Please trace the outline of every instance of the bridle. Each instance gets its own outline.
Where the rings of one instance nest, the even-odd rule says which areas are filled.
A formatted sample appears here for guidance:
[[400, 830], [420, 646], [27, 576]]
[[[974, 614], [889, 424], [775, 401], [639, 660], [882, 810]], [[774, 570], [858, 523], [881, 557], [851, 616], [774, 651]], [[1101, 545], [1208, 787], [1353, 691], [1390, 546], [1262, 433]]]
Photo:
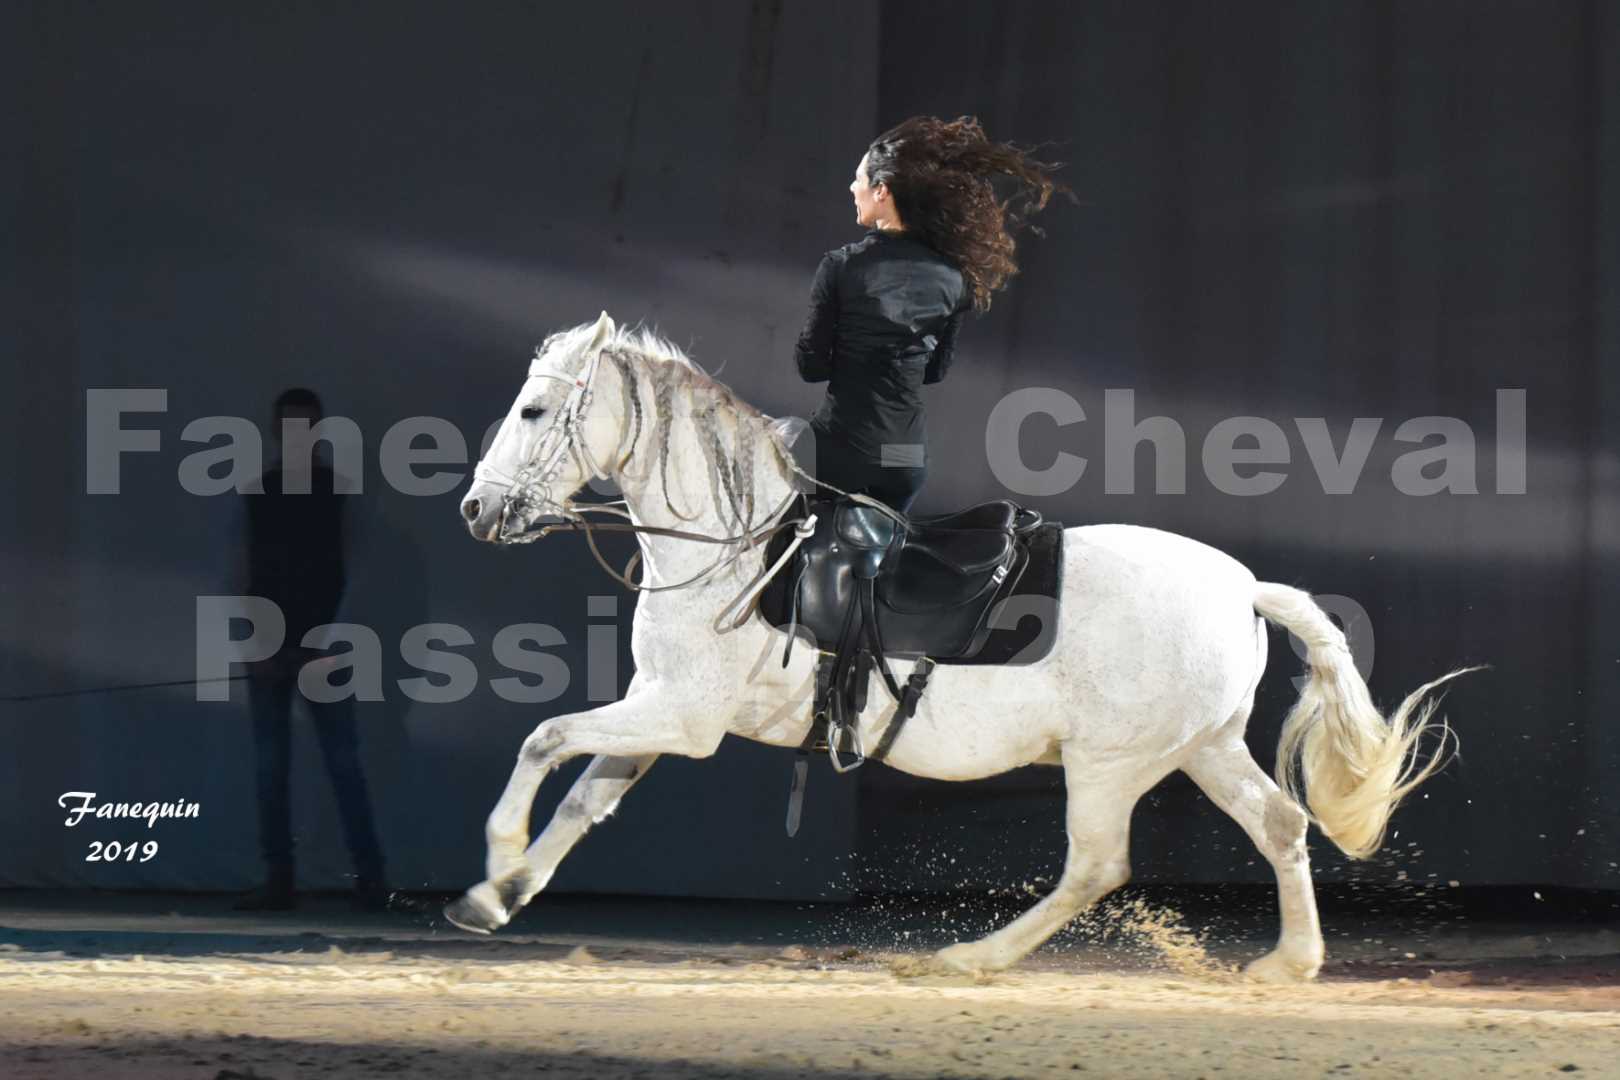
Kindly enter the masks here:
[[[794, 538], [772, 565], [762, 569], [740, 594], [717, 615], [714, 626], [718, 634], [739, 628], [748, 620], [753, 600], [815, 530], [816, 515], [779, 521], [800, 493], [794, 490], [767, 518], [766, 524], [732, 536], [716, 537], [684, 530], [639, 524], [592, 522], [582, 515], [595, 512], [631, 518], [625, 499], [599, 503], [575, 503], [570, 497], [559, 503], [550, 492], [550, 485], [570, 453], [581, 471], [601, 480], [613, 475], [598, 464], [582, 436], [583, 423], [594, 397], [594, 383], [605, 348], [596, 348], [582, 373], [569, 377], [547, 372], [531, 373], [574, 384], [528, 461], [511, 476], [481, 460], [473, 471], [476, 480], [505, 486], [495, 542], [506, 544], [529, 543], [558, 531], [583, 531], [592, 554], [605, 571], [633, 592], [660, 592], [689, 587], [720, 571], [783, 528], [794, 527]], [[629, 578], [641, 554], [639, 546], [621, 573], [614, 570], [600, 552], [594, 535], [597, 530], [656, 534], [736, 548], [694, 576], [679, 583], [653, 586]], [[878, 508], [903, 524], [906, 519], [885, 504], [864, 494], [851, 494], [806, 474], [789, 455], [778, 455], [789, 469], [814, 483]], [[633, 443], [621, 456], [616, 446], [617, 468], [628, 462], [635, 448]], [[537, 519], [549, 514], [564, 519], [532, 529]]]
[[587, 444], [580, 436], [580, 430], [594, 396], [594, 381], [603, 349], [593, 351], [584, 374], [567, 377], [548, 372], [530, 372], [534, 375], [573, 383], [573, 388], [559, 409], [561, 415], [550, 425], [526, 463], [511, 477], [481, 459], [474, 471], [475, 480], [506, 485], [496, 539], [500, 543], [527, 543], [547, 535], [549, 529], [530, 530], [530, 526], [550, 508], [565, 518], [579, 520], [571, 499], [558, 504], [550, 493], [550, 483], [562, 466], [565, 454], [571, 452], [581, 471], [588, 471], [593, 478], [602, 479], [609, 475], [594, 459]]

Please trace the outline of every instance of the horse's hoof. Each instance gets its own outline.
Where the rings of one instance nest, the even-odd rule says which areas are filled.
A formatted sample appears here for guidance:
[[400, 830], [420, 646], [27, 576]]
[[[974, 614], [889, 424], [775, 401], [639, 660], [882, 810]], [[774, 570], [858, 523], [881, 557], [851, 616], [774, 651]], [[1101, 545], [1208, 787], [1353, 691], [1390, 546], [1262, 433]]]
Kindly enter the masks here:
[[934, 963], [943, 970], [957, 973], [977, 975], [994, 968], [977, 944], [969, 942], [955, 944], [937, 951], [933, 956]]
[[1244, 970], [1245, 978], [1255, 981], [1277, 984], [1299, 983], [1313, 980], [1320, 967], [1320, 962], [1309, 964], [1293, 963], [1284, 959], [1278, 952], [1273, 951], [1247, 965]]
[[488, 934], [504, 925], [508, 920], [507, 914], [501, 905], [495, 889], [486, 881], [470, 889], [461, 897], [447, 905], [443, 910], [446, 919], [459, 928], [475, 933]]

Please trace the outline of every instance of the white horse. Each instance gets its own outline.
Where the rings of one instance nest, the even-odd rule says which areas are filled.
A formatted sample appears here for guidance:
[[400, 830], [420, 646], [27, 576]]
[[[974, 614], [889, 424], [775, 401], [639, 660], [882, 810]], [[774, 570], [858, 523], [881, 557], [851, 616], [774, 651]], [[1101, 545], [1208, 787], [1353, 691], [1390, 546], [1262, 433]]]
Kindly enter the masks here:
[[[1128, 880], [1128, 823], [1136, 801], [1172, 770], [1182, 769], [1243, 828], [1274, 868], [1280, 894], [1281, 932], [1276, 948], [1247, 967], [1252, 976], [1274, 980], [1313, 978], [1325, 957], [1304, 837], [1312, 820], [1347, 855], [1364, 859], [1379, 848], [1396, 803], [1441, 764], [1449, 730], [1424, 693], [1470, 668], [1458, 669], [1413, 691], [1387, 719], [1374, 706], [1341, 632], [1303, 590], [1263, 581], [1218, 549], [1166, 531], [1118, 523], [1065, 529], [1063, 593], [1055, 644], [1044, 660], [1020, 666], [941, 665], [885, 762], [917, 776], [970, 781], [1034, 763], [1060, 766], [1066, 781], [1067, 854], [1057, 887], [1028, 911], [982, 940], [953, 944], [936, 955], [951, 970], [986, 971], [1012, 966], [1084, 909]], [[616, 481], [646, 565], [631, 635], [636, 671], [622, 701], [550, 719], [525, 739], [509, 782], [487, 821], [487, 878], [445, 909], [454, 924], [484, 933], [502, 926], [539, 891], [591, 825], [604, 819], [661, 754], [708, 757], [728, 733], [776, 746], [798, 747], [811, 724], [815, 649], [796, 647], [786, 669], [778, 661], [787, 636], [757, 615], [729, 620], [763, 569], [764, 535], [798, 492], [790, 450], [796, 419], [773, 420], [739, 399], [670, 344], [642, 330], [619, 329], [604, 311], [599, 319], [545, 339], [461, 506], [472, 535], [487, 542], [524, 541], [549, 531], [538, 522], [579, 517], [573, 497], [595, 477]], [[1287, 628], [1307, 645], [1309, 677], [1282, 728], [1277, 785], [1255, 764], [1243, 735], [1267, 656], [1266, 618]], [[533, 844], [526, 826], [539, 785], [552, 770], [578, 754], [595, 757]], [[875, 690], [857, 724], [865, 746], [877, 742], [896, 706], [885, 690]], [[677, 530], [735, 542], [719, 545], [640, 528]], [[902, 684], [914, 661], [891, 659]], [[1439, 737], [1432, 754], [1419, 745], [1426, 735]]]

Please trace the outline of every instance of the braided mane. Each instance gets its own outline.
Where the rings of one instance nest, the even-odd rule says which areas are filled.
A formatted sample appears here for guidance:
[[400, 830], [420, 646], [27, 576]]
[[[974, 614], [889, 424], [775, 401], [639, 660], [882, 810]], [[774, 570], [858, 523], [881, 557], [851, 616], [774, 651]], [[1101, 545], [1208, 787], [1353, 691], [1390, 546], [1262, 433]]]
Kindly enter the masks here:
[[[628, 446], [638, 446], [647, 410], [644, 394], [650, 398], [655, 454], [643, 462], [640, 472], [628, 472], [628, 458], [618, 463], [628, 475], [645, 480], [656, 467], [666, 506], [680, 519], [693, 520], [697, 513], [685, 514], [670, 502], [667, 471], [671, 427], [678, 398], [687, 402], [710, 470], [711, 483], [718, 481], [736, 528], [754, 528], [757, 491], [754, 463], [758, 440], [763, 439], [787, 470], [793, 461], [790, 445], [772, 418], [738, 396], [728, 385], [713, 377], [671, 341], [639, 324], [615, 327], [602, 349], [602, 357], [617, 366], [624, 392], [624, 414], [632, 423]], [[590, 333], [594, 325], [589, 323], [549, 336], [537, 351], [542, 353], [553, 340], [566, 335]], [[728, 420], [732, 435], [729, 447], [724, 437]]]

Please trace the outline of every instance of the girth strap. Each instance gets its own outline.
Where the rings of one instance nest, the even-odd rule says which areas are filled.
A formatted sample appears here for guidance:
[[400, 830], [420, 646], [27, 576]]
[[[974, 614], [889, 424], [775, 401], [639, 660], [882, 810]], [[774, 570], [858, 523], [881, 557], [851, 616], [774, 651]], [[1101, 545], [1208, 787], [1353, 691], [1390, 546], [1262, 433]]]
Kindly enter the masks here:
[[901, 698], [901, 691], [888, 665], [881, 639], [874, 595], [875, 581], [871, 578], [858, 580], [857, 589], [866, 639], [870, 647], [872, 656], [893, 699], [898, 703]]
[[874, 760], [883, 761], [905, 724], [912, 716], [936, 664], [931, 658], [921, 657], [901, 691], [896, 713], [881, 738], [879, 744], [869, 757]]

